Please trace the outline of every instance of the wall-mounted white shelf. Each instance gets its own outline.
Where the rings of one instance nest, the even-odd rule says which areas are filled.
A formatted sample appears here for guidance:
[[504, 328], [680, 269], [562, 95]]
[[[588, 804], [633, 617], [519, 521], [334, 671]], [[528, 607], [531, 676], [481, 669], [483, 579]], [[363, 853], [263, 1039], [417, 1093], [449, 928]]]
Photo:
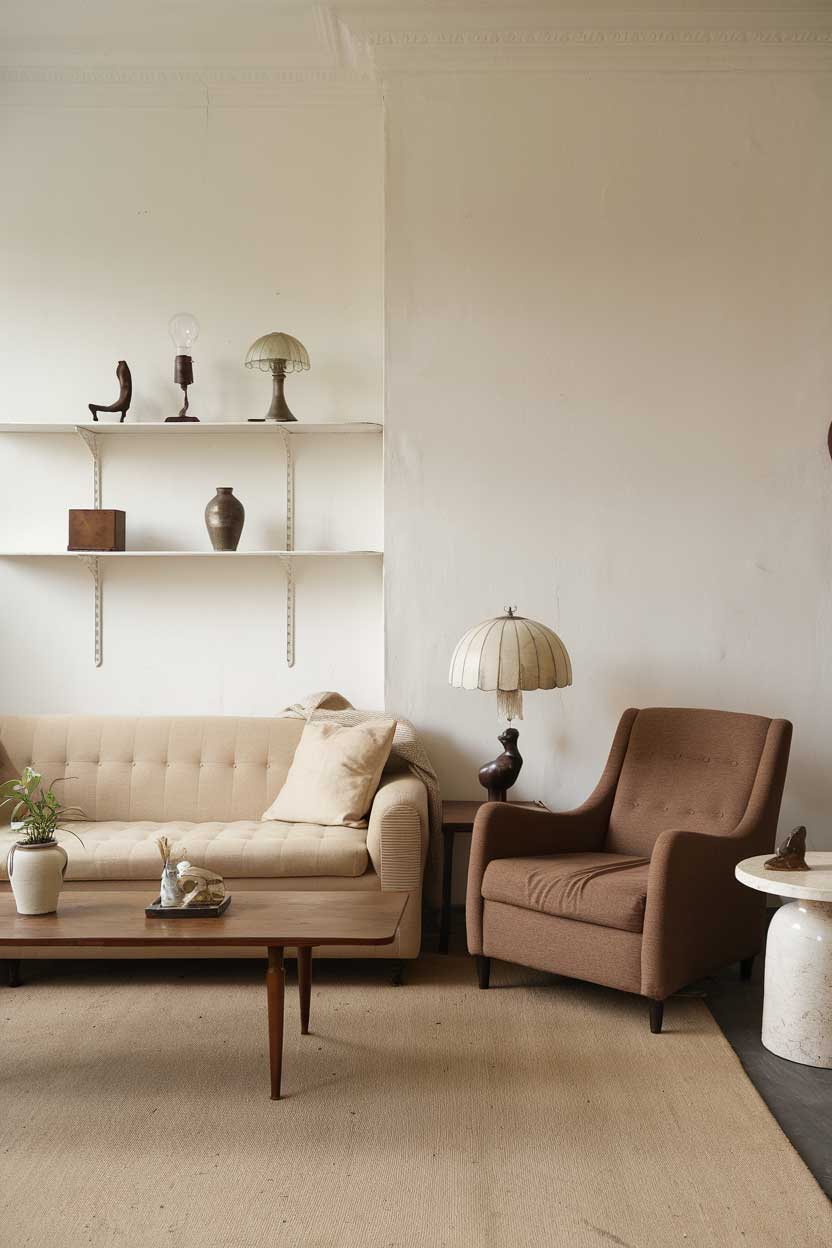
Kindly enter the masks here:
[[164, 436], [202, 436], [220, 434], [240, 434], [247, 436], [290, 434], [294, 436], [317, 435], [377, 434], [382, 432], [383, 425], [371, 422], [337, 422], [321, 423], [289, 422], [283, 423], [247, 422], [201, 422], [197, 423], [125, 422], [86, 421], [53, 423], [33, 422], [0, 423], [0, 433], [69, 434], [85, 431], [93, 434], [122, 436], [160, 434]]
[[62, 558], [69, 559], [90, 556], [101, 559], [146, 558], [207, 558], [233, 560], [244, 558], [277, 558], [281, 560], [383, 557], [383, 552], [376, 550], [245, 550], [241, 551], [139, 550], [119, 551], [0, 551], [0, 559]]
[[313, 435], [382, 434], [382, 424], [367, 422], [308, 423], [300, 422], [275, 423], [255, 422], [175, 423], [86, 421], [53, 423], [29, 422], [0, 423], [0, 434], [75, 434], [84, 442], [93, 459], [93, 507], [100, 510], [102, 504], [101, 457], [100, 437], [122, 436], [202, 437], [212, 435], [241, 435], [248, 438], [279, 437], [285, 453], [286, 550], [248, 550], [228, 552], [151, 550], [106, 552], [32, 551], [0, 551], [1, 559], [75, 559], [84, 564], [92, 575], [94, 588], [94, 654], [96, 667], [101, 667], [103, 629], [101, 560], [131, 558], [207, 558], [230, 560], [244, 558], [268, 558], [282, 561], [286, 574], [286, 663], [292, 667], [295, 656], [295, 601], [294, 562], [299, 559], [383, 558], [381, 551], [332, 550], [298, 551], [294, 549], [294, 461], [291, 443], [296, 436]]

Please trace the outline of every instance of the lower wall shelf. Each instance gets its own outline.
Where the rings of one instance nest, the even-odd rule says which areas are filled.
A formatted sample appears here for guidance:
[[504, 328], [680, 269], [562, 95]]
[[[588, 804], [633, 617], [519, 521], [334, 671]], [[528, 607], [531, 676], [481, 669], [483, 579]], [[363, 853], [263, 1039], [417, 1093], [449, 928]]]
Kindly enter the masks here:
[[93, 579], [94, 605], [94, 659], [96, 668], [102, 666], [103, 622], [103, 588], [100, 564], [102, 560], [123, 559], [187, 558], [228, 560], [258, 558], [279, 560], [286, 569], [287, 602], [286, 623], [286, 653], [288, 666], [293, 666], [295, 653], [294, 590], [294, 561], [368, 558], [379, 560], [383, 558], [382, 552], [375, 550], [252, 550], [234, 551], [142, 550], [97, 552], [93, 551], [63, 551], [0, 551], [0, 559], [76, 559], [87, 568]]

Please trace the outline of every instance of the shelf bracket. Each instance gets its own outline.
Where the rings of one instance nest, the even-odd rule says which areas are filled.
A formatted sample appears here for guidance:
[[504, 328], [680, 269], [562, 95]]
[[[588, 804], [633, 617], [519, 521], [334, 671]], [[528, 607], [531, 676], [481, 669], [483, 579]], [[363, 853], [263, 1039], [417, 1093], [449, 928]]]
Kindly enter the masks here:
[[85, 554], [78, 554], [77, 558], [88, 570], [93, 578], [94, 592], [94, 660], [96, 668], [100, 668], [102, 664], [102, 583], [99, 558], [95, 555]]
[[96, 510], [101, 509], [101, 455], [98, 435], [86, 429], [76, 426], [75, 430], [89, 450], [93, 460], [93, 505]]
[[[286, 468], [285, 491], [285, 550], [294, 551], [294, 516], [295, 502], [294, 461], [290, 435], [283, 429], [279, 429], [284, 448]], [[293, 559], [285, 559], [286, 581], [286, 665], [293, 668], [295, 660], [295, 588]]]

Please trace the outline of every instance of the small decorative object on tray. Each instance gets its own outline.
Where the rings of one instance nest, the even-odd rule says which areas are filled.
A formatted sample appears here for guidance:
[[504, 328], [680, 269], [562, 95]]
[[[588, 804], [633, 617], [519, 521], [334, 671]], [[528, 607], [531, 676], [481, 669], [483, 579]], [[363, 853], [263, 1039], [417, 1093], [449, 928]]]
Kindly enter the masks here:
[[807, 871], [812, 869], [805, 861], [806, 841], [806, 827], [801, 825], [792, 831], [790, 835], [778, 846], [776, 855], [764, 863], [764, 869], [779, 871]]
[[174, 856], [174, 848], [167, 837], [163, 836], [156, 841], [163, 863], [163, 870], [161, 878], [161, 889], [159, 903], [162, 908], [171, 908], [180, 906], [184, 898], [183, 891], [178, 878], [176, 860]]
[[120, 389], [117, 400], [109, 405], [100, 405], [92, 403], [88, 405], [94, 421], [98, 421], [98, 412], [111, 413], [121, 412], [119, 423], [123, 422], [130, 407], [132, 396], [132, 378], [128, 364], [123, 360], [119, 360], [117, 367], [116, 374]]
[[156, 840], [163, 862], [160, 895], [145, 911], [148, 916], [179, 917], [215, 917], [223, 913], [231, 902], [230, 894], [226, 894], [224, 882], [220, 876], [209, 870], [193, 866], [186, 859], [178, 860], [176, 851], [168, 838], [163, 836]]

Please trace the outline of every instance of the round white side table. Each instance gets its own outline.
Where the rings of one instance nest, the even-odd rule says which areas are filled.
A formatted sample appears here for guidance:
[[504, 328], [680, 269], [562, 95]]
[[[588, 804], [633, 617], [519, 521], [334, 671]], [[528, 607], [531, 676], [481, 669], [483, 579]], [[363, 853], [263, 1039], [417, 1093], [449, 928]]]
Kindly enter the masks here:
[[774, 913], [769, 927], [766, 948], [762, 1043], [771, 1052], [795, 1062], [814, 1067], [832, 1068], [832, 852], [807, 852], [805, 861], [813, 869], [803, 872], [766, 870], [763, 865], [771, 854], [745, 859], [735, 867], [736, 878], [749, 887], [790, 899]]

